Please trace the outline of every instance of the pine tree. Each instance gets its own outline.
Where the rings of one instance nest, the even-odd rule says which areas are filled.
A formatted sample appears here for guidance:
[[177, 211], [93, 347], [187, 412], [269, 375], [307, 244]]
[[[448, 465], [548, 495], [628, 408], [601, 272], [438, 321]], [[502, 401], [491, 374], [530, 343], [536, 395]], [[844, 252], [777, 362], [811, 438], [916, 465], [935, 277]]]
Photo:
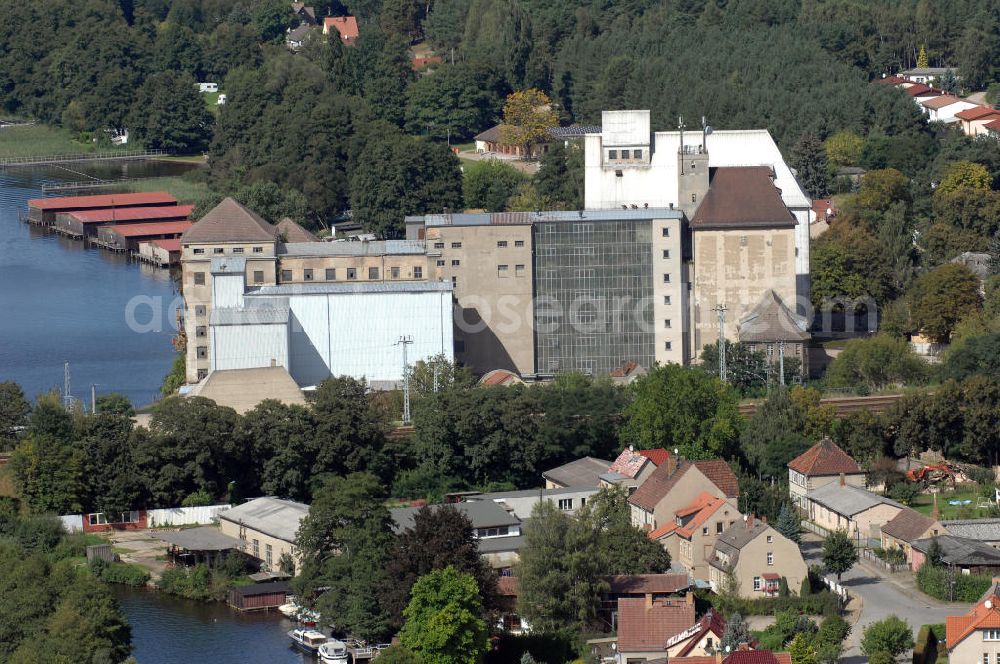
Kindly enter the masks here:
[[929, 62], [924, 45], [923, 47], [922, 45], [917, 59], [917, 68], [926, 68], [929, 66]]
[[794, 638], [789, 646], [792, 664], [817, 664], [817, 659], [816, 652], [812, 644], [809, 636], [803, 633], [799, 633]]
[[775, 525], [777, 531], [787, 538], [798, 544], [801, 540], [799, 519], [790, 505], [786, 503], [782, 507], [779, 517]]
[[817, 198], [824, 196], [828, 192], [826, 152], [822, 143], [814, 134], [808, 132], [803, 134], [793, 148], [789, 160], [790, 164], [795, 170], [797, 179], [812, 197]]
[[739, 648], [740, 644], [753, 642], [753, 638], [748, 625], [742, 616], [739, 612], [734, 612], [728, 617], [725, 629], [719, 645], [720, 649], [724, 652], [731, 652], [735, 651]]

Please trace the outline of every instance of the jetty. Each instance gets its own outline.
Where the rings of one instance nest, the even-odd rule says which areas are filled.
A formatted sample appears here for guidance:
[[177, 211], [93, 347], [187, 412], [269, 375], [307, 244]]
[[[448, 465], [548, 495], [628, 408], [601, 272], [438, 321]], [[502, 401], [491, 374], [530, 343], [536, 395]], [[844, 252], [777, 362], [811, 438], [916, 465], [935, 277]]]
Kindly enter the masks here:
[[98, 152], [62, 154], [55, 155], [0, 158], [0, 168], [40, 166], [67, 163], [95, 161], [126, 160], [134, 160], [151, 159], [170, 156], [170, 153], [164, 150], [114, 150]]

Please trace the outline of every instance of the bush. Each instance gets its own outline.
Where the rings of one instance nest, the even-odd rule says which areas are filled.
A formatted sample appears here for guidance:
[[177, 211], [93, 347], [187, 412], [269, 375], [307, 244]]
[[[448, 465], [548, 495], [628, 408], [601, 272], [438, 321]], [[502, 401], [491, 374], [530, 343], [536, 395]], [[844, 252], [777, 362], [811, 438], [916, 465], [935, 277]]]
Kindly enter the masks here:
[[803, 596], [798, 596], [746, 599], [735, 597], [718, 596], [713, 599], [714, 607], [725, 615], [738, 611], [742, 616], [759, 615], [774, 615], [780, 612], [789, 611], [799, 614], [818, 615], [827, 615], [839, 612], [840, 608], [840, 598], [835, 594], [827, 590], [822, 591]]
[[925, 624], [919, 629], [913, 651], [913, 664], [935, 664], [937, 658], [938, 648], [938, 639], [930, 625]]
[[102, 559], [95, 559], [90, 566], [92, 573], [104, 582], [137, 587], [142, 587], [149, 581], [150, 575], [145, 569], [137, 565], [117, 562], [108, 563]]
[[880, 548], [875, 548], [873, 552], [875, 556], [889, 564], [896, 565], [902, 565], [906, 564], [906, 556], [902, 549], [895, 547], [891, 547], [887, 549]]
[[495, 643], [493, 648], [485, 655], [485, 664], [520, 664], [521, 659], [524, 654], [530, 652], [537, 661], [549, 664], [563, 664], [574, 659], [576, 655], [574, 643], [575, 635], [557, 634], [502, 635]]
[[970, 602], [977, 602], [990, 586], [993, 578], [989, 575], [966, 575], [958, 573], [953, 573], [949, 568], [935, 567], [925, 564], [920, 567], [916, 575], [917, 586], [921, 591], [930, 596], [943, 601], [952, 601], [952, 583], [954, 595], [953, 601]]
[[891, 486], [888, 492], [889, 497], [905, 505], [912, 505], [917, 496], [921, 493], [919, 486], [911, 482], [901, 481]]
[[221, 575], [216, 576], [206, 565], [198, 564], [189, 571], [183, 568], [174, 568], [166, 570], [157, 583], [158, 588], [164, 592], [186, 598], [200, 601], [219, 600], [223, 599], [233, 583]]

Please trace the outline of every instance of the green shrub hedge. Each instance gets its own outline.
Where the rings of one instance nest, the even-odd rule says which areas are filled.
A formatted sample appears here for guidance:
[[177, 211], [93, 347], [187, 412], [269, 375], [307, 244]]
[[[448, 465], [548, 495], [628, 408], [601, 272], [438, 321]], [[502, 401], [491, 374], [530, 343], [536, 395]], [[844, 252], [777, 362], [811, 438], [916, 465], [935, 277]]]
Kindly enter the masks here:
[[747, 599], [722, 596], [715, 597], [712, 601], [714, 606], [725, 615], [738, 611], [742, 616], [759, 615], [771, 615], [783, 611], [792, 611], [800, 614], [817, 615], [826, 615], [840, 612], [840, 598], [834, 593], [824, 590], [805, 596], [795, 596]]
[[937, 656], [938, 651], [937, 647], [938, 643], [935, 633], [931, 629], [931, 625], [924, 624], [919, 629], [913, 651], [913, 664], [936, 664]]
[[101, 559], [96, 559], [91, 563], [90, 567], [95, 576], [107, 583], [119, 584], [136, 587], [140, 587], [146, 585], [150, 578], [148, 571], [137, 565], [118, 562], [109, 563]]
[[[977, 602], [990, 586], [992, 582], [992, 577], [988, 575], [964, 575], [959, 572], [943, 567], [934, 567], [929, 564], [923, 564], [916, 574], [917, 587], [924, 593], [939, 600], [948, 601]], [[952, 583], [954, 583], [954, 593], [952, 598]]]

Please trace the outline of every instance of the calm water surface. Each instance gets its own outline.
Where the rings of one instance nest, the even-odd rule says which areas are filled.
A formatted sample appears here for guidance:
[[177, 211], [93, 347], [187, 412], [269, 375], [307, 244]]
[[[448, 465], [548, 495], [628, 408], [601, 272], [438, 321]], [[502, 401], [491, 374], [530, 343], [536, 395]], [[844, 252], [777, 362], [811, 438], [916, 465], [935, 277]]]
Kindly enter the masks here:
[[285, 634], [294, 626], [277, 612], [240, 614], [219, 603], [203, 604], [168, 596], [161, 593], [123, 588], [119, 586], [114, 591], [132, 627], [134, 654], [139, 664], [316, 664], [317, 660], [293, 649]]
[[[0, 380], [17, 380], [30, 398], [41, 392], [63, 387], [63, 362], [70, 362], [72, 395], [89, 401], [90, 385], [96, 383], [98, 393], [116, 391], [127, 394], [135, 404], [146, 404], [158, 396], [158, 388], [172, 361], [173, 312], [179, 297], [168, 271], [127, 260], [124, 256], [100, 250], [18, 221], [18, 212], [25, 213], [28, 198], [43, 197], [42, 184], [87, 180], [79, 172], [106, 178], [172, 174], [188, 166], [159, 162], [128, 162], [119, 164], [97, 163], [67, 165], [76, 173], [53, 167], [0, 170]], [[126, 308], [136, 296], [152, 298], [159, 320], [158, 331], [137, 333], [126, 322]], [[141, 323], [153, 322], [153, 308], [145, 304], [137, 308], [135, 318]], [[107, 193], [100, 190], [85, 193]]]

